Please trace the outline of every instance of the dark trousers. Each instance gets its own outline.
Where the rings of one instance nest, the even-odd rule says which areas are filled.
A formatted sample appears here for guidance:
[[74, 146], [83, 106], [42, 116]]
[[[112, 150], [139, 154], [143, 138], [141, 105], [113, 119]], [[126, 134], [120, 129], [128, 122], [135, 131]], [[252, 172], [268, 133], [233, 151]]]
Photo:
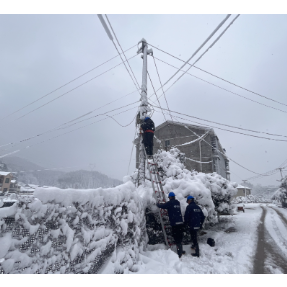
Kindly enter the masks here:
[[143, 137], [143, 143], [145, 147], [146, 153], [148, 156], [153, 155], [153, 140], [154, 134], [150, 132], [144, 132]]
[[198, 244], [197, 235], [198, 229], [192, 229], [190, 228], [191, 241], [195, 249], [195, 254], [199, 255], [199, 248]]
[[183, 251], [182, 247], [183, 231], [183, 224], [180, 225], [176, 225], [171, 227], [172, 229], [172, 235], [174, 239], [175, 243], [177, 247], [177, 252], [180, 258], [182, 255], [182, 251]]

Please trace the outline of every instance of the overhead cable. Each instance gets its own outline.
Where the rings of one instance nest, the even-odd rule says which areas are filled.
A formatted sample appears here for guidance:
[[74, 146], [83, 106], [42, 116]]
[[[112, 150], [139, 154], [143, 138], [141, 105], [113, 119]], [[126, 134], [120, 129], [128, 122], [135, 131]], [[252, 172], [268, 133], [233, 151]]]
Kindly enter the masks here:
[[[147, 72], [148, 76], [151, 84], [153, 88], [153, 90], [156, 96], [156, 98], [160, 107], [161, 107], [158, 96], [155, 89], [152, 81], [150, 75], [148, 71]], [[164, 113], [162, 111], [163, 116], [166, 122], [166, 118]]]
[[[265, 134], [273, 136], [287, 137], [286, 135], [275, 134], [271, 133], [264, 132], [252, 130], [234, 126], [220, 123], [213, 121], [208, 120], [193, 116], [192, 116], [182, 113], [176, 111], [170, 110], [173, 113], [178, 114], [192, 118], [193, 118], [204, 121], [212, 123], [219, 125], [225, 126], [237, 129], [248, 131], [252, 132], [257, 133]], [[158, 106], [153, 105], [154, 107], [168, 111], [168, 110]]]
[[[161, 87], [165, 100], [168, 110], [169, 110], [169, 108], [165, 93], [165, 92], [163, 88], [163, 87], [159, 73], [158, 68], [156, 64], [156, 62], [154, 57], [152, 54], [152, 56], [156, 70], [158, 77]], [[173, 119], [171, 113], [170, 112], [170, 116], [173, 121]], [[154, 91], [155, 93], [155, 88]]]
[[[112, 42], [115, 48], [120, 56], [121, 59], [128, 73], [131, 78], [134, 85], [135, 85], [136, 89], [139, 89], [136, 84], [131, 74], [130, 73], [130, 72], [125, 63], [125, 62], [121, 56], [119, 51], [116, 45], [110, 32], [108, 27], [107, 26], [103, 17], [101, 14], [98, 14], [98, 17], [104, 28], [109, 38]], [[128, 60], [127, 61], [128, 63]]]
[[[59, 130], [68, 128], [74, 125], [98, 116], [105, 115], [116, 110], [121, 109], [139, 102], [140, 101], [136, 101], [132, 103], [127, 105], [125, 105], [120, 107], [106, 112], [101, 114], [98, 114], [94, 116], [88, 118], [77, 122], [73, 122], [76, 120], [69, 121], [65, 123], [61, 124], [61, 125], [49, 130], [27, 138], [21, 140], [16, 142], [12, 142], [8, 144], [2, 145], [2, 147], [9, 145], [13, 145], [13, 147], [17, 144], [19, 144], [23, 142], [25, 142], [43, 135], [54, 131], [58, 131]], [[68, 126], [62, 127], [67, 124], [70, 123], [70, 125]], [[101, 107], [98, 108], [92, 111], [94, 111], [100, 109]], [[86, 115], [91, 113], [92, 112], [85, 114]], [[105, 105], [103, 107], [109, 104], [109, 103]], [[78, 117], [78, 119], [80, 118], [82, 117]], [[111, 101], [110, 103], [112, 103]], [[72, 122], [74, 123], [71, 123]]]
[[[264, 98], [271, 101], [275, 102], [282, 105], [287, 106], [287, 104], [283, 103], [268, 97], [253, 91], [249, 89], [243, 87], [239, 85], [229, 81], [210, 72], [198, 67], [198, 66], [193, 65], [194, 68], [199, 70], [212, 76], [217, 78], [221, 80], [237, 87], [254, 94]], [[182, 62], [186, 62], [185, 61], [163, 50], [149, 43], [149, 45], [162, 52]], [[159, 60], [163, 62], [165, 61]], [[189, 63], [188, 65], [190, 65]]]
[[[7, 115], [0, 119], [2, 120], [22, 110], [31, 105], [48, 96], [64, 87], [73, 82], [84, 76], [105, 64], [118, 57], [120, 56], [118, 55], [117, 55], [97, 66], [88, 71], [73, 79], [61, 86], [52, 91], [45, 95], [30, 103], [15, 111]], [[135, 45], [124, 51], [125, 52], [126, 52], [130, 50], [135, 47], [137, 46]]]
[[112, 26], [109, 20], [107, 15], [105, 13], [105, 16], [113, 33], [120, 48], [122, 52], [122, 53], [124, 56], [130, 69], [137, 84], [137, 88], [141, 89], [140, 88], [140, 86], [135, 76], [133, 71], [127, 58], [126, 57], [126, 56], [120, 44], [118, 39]]
[[[247, 134], [240, 132], [230, 130], [222, 128], [209, 125], [205, 125], [205, 126], [213, 128], [216, 128], [221, 130], [230, 132], [243, 135], [252, 137], [264, 139], [269, 140], [284, 142], [287, 142], [287, 140], [275, 139], [264, 137], [258, 136]], [[192, 122], [198, 124], [202, 125], [202, 123], [197, 122], [188, 120], [188, 119], [181, 118], [181, 117], [176, 116], [174, 117], [178, 118]]]
[[[266, 107], [269, 108], [285, 113], [287, 113], [286, 111], [280, 109], [264, 104], [252, 99], [246, 97], [239, 94], [226, 89], [210, 82], [203, 79], [199, 77], [194, 75], [187, 72], [186, 74], [187, 74], [202, 81], [214, 86], [230, 93], [236, 95], [245, 99], [253, 102]], [[178, 69], [178, 68], [158, 58], [155, 58], [158, 60], [176, 69]], [[167, 91], [171, 86], [166, 90]], [[162, 95], [159, 96], [159, 97], [160, 98]], [[186, 71], [181, 71], [184, 72]]]
[[[82, 86], [99, 77], [115, 68], [123, 64], [124, 63], [120, 63], [113, 67], [98, 75], [90, 79], [83, 83], [68, 91], [49, 101], [35, 109], [27, 113], [16, 119], [17, 120], [18, 120], [24, 117], [41, 108], [47, 105], [56, 100], [57, 100], [67, 94], [77, 89]], [[131, 57], [130, 56], [129, 60], [137, 56], [138, 55], [135, 55]]]
[[[201, 55], [189, 68], [185, 71], [170, 85], [168, 89], [169, 89], [181, 79], [196, 63], [209, 51], [209, 49], [213, 47], [216, 42], [220, 39], [227, 30], [234, 22], [240, 15], [239, 13], [233, 20], [223, 31], [212, 43]], [[179, 73], [182, 69], [182, 67], [180, 67], [176, 73]], [[187, 63], [183, 64], [186, 65]], [[166, 82], [167, 83], [169, 80]]]
[[[69, 131], [48, 139], [42, 141], [31, 145], [26, 147], [27, 148], [29, 148], [39, 144], [41, 144], [54, 139], [65, 135], [67, 134], [75, 131], [86, 127], [96, 123], [100, 122], [104, 120], [109, 119], [109, 117], [107, 117], [102, 119], [88, 124]], [[120, 114], [124, 113], [133, 109], [137, 107], [133, 107], [131, 108], [116, 114], [112, 115], [112, 117], [113, 117]], [[18, 150], [11, 153], [0, 156], [0, 158], [3, 157], [10, 155], [17, 152], [21, 151], [22, 150]]]
[[176, 73], [171, 76], [162, 86], [164, 86], [174, 78], [180, 71], [182, 69], [186, 66], [189, 62], [201, 49], [211, 38], [221, 27], [227, 20], [231, 15], [232, 14], [228, 14], [220, 23], [215, 29], [208, 37], [200, 46], [192, 55], [179, 69]]
[[[211, 147], [214, 148], [225, 157], [229, 160], [233, 162], [237, 165], [248, 171], [258, 175], [262, 175], [261, 174], [253, 171], [243, 166], [235, 161], [229, 157], [227, 157], [227, 155], [223, 153], [218, 149], [214, 147], [204, 139], [202, 139], [203, 141]], [[201, 137], [198, 135], [196, 135], [198, 134], [188, 128], [186, 125], [185, 128], [192, 132], [194, 134], [198, 137]]]
[[[36, 143], [30, 146], [29, 147], [43, 143], [62, 136], [75, 131], [86, 127], [102, 121], [110, 118], [108, 117], [102, 119], [88, 124], [77, 128], [61, 134], [46, 140], [45, 140], [41, 142]], [[111, 116], [115, 116], [131, 110], [137, 107], [133, 107], [131, 108], [130, 108], [119, 113], [118, 113]]]

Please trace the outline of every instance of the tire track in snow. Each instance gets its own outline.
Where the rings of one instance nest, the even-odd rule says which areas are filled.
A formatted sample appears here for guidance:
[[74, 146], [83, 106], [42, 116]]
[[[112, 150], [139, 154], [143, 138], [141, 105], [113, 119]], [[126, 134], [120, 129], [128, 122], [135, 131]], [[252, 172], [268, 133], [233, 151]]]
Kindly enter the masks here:
[[[262, 214], [260, 224], [258, 227], [258, 241], [256, 253], [254, 261], [254, 267], [253, 274], [259, 274], [282, 273], [287, 274], [287, 256], [282, 256], [282, 251], [285, 251], [285, 245], [287, 250], [287, 243], [280, 231], [280, 228], [278, 226], [278, 222], [274, 217], [274, 211], [270, 212], [270, 210], [265, 207], [261, 206], [262, 210]], [[285, 220], [281, 221], [283, 226], [286, 227], [284, 223], [286, 223]], [[284, 246], [282, 250], [282, 242], [284, 242]], [[278, 219], [282, 219], [279, 214]], [[282, 232], [282, 225], [281, 227]], [[277, 244], [280, 243], [281, 245]]]
[[282, 219], [274, 209], [273, 208], [271, 212], [270, 210], [271, 216], [272, 227], [276, 234], [278, 238], [278, 240], [281, 245], [282, 246], [280, 246], [283, 252], [285, 251], [285, 255], [287, 259], [287, 242], [283, 235], [282, 234], [282, 229], [285, 229], [285, 237], [286, 235], [286, 226], [283, 222], [283, 224], [281, 224], [281, 231], [278, 225], [278, 221], [277, 223], [274, 217], [274, 214], [276, 214], [278, 219], [281, 219], [281, 223], [282, 223]]

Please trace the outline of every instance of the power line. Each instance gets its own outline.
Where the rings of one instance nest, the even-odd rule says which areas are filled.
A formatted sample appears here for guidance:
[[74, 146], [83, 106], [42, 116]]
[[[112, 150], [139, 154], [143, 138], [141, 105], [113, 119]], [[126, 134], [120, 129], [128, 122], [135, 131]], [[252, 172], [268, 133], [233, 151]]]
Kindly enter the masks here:
[[[52, 91], [45, 95], [30, 103], [15, 111], [7, 115], [0, 119], [2, 120], [18, 112], [31, 105], [48, 96], [62, 88], [73, 82], [87, 74], [91, 72], [105, 64], [118, 57], [120, 56], [118, 55], [113, 57], [99, 65], [84, 73], [77, 77], [73, 79], [61, 86]], [[135, 45], [124, 51], [125, 52], [126, 52], [130, 50], [135, 47], [137, 46]]]
[[[106, 117], [106, 118], [90, 123], [84, 126], [79, 127], [75, 129], [71, 130], [67, 132], [56, 136], [49, 139], [45, 140], [41, 142], [36, 143], [30, 146], [30, 147], [36, 145], [43, 143], [62, 136], [72, 132], [86, 127], [101, 121], [108, 119], [110, 117]], [[137, 107], [133, 107], [131, 108], [116, 114], [115, 114], [111, 116], [115, 116], [126, 112], [135, 108]]]
[[[117, 110], [120, 109], [121, 109], [139, 102], [140, 101], [136, 101], [132, 103], [127, 105], [125, 105], [120, 107], [106, 112], [102, 114], [98, 114], [96, 115], [80, 121], [75, 122], [69, 125], [70, 126], [62, 127], [62, 126], [67, 124], [71, 122], [71, 121], [64, 123], [63, 124], [59, 126], [42, 133], [36, 135], [28, 138], [26, 138], [17, 142], [14, 142], [7, 144], [1, 146], [14, 145], [10, 147], [13, 148], [16, 144], [20, 144], [27, 141], [51, 132], [63, 129], [69, 128], [72, 126], [82, 122], [90, 119], [96, 117], [103, 115], [107, 115], [107, 114]], [[97, 110], [96, 108], [94, 111]], [[108, 104], [104, 105], [105, 106]], [[98, 108], [99, 109], [102, 107]], [[113, 120], [115, 120], [114, 118]]]
[[[210, 144], [204, 139], [202, 140], [210, 146], [210, 147], [214, 148], [225, 157], [229, 160], [233, 162], [244, 169], [250, 171], [248, 172], [252, 172], [252, 173], [260, 175], [260, 174], [253, 171], [243, 166], [235, 161], [229, 157], [227, 157], [227, 155], [223, 153], [218, 149], [214, 147]], [[201, 137], [195, 133], [195, 132], [191, 130], [186, 126], [184, 127], [186, 128], [198, 137]]]
[[[174, 111], [171, 110], [172, 113], [174, 113], [178, 114], [192, 118], [195, 118], [203, 121], [210, 122], [216, 124], [230, 127], [239, 129], [244, 130], [260, 133], [264, 133], [265, 132], [261, 132], [249, 130], [232, 126], [224, 124], [218, 123], [216, 122], [203, 119], [193, 116], [192, 116], [182, 113]], [[228, 131], [235, 133], [241, 134], [254, 137], [260, 138], [277, 141], [282, 141], [286, 142], [287, 140], [279, 139], [275, 139], [263, 137], [253, 135], [245, 134], [240, 132], [232, 131], [225, 129], [220, 128], [218, 127], [214, 127], [216, 128]], [[167, 111], [168, 110], [157, 106], [152, 105], [156, 108], [162, 109]], [[277, 136], [281, 136], [285, 137], [287, 136], [279, 135], [275, 135]], [[201, 124], [203, 123], [198, 123]], [[209, 126], [212, 127], [214, 126]]]
[[[148, 76], [151, 84], [153, 88], [154, 92], [156, 96], [156, 98], [160, 107], [161, 109], [161, 107], [157, 94], [152, 82], [149, 72], [147, 71]], [[162, 112], [163, 115], [166, 122], [166, 118], [164, 113]]]
[[[239, 85], [229, 81], [210, 72], [198, 67], [194, 65], [193, 67], [203, 72], [208, 74], [221, 80], [237, 87], [254, 94], [264, 98], [271, 101], [275, 102], [282, 105], [287, 106], [287, 104], [280, 102], [268, 97], [253, 91], [249, 89], [243, 87]], [[149, 45], [162, 52], [182, 62], [184, 62], [185, 61], [181, 59], [159, 48], [149, 43]], [[165, 61], [159, 60], [163, 62]]]
[[[216, 150], [229, 160], [235, 163], [235, 164], [248, 171], [261, 176], [262, 174], [255, 172], [245, 167], [238, 163], [234, 160], [229, 157], [227, 157], [227, 155], [221, 152], [219, 149], [215, 148]], [[192, 132], [194, 134], [199, 138], [200, 136], [195, 133], [195, 132], [191, 130], [186, 126], [185, 127], [185, 128]], [[208, 143], [204, 138], [203, 141], [213, 148], [214, 148], [213, 146]], [[178, 118], [177, 116], [176, 118]], [[184, 120], [186, 120], [185, 118]]]
[[[265, 107], [273, 109], [284, 113], [287, 113], [286, 111], [276, 108], [273, 107], [259, 102], [241, 95], [226, 89], [210, 82], [203, 79], [199, 77], [194, 75], [187, 72], [186, 74], [187, 74], [202, 81], [214, 86], [228, 92], [243, 98], [245, 99], [261, 105], [265, 106]], [[178, 68], [160, 59], [155, 57], [158, 60], [176, 69], [178, 69]], [[168, 90], [170, 88], [169, 86]], [[162, 95], [159, 97], [160, 98]], [[184, 72], [183, 70], [182, 72]]]
[[108, 117], [109, 117], [115, 121], [118, 125], [122, 127], [126, 127], [130, 125], [134, 122], [137, 115], [137, 113], [133, 118], [131, 122], [125, 125], [123, 125], [117, 121], [117, 120], [112, 117], [114, 116], [105, 115]]
[[[238, 14], [233, 20], [223, 31], [212, 43], [201, 55], [189, 68], [185, 71], [172, 83], [168, 89], [169, 89], [181, 79], [191, 68], [194, 65], [206, 54], [223, 35], [227, 30], [234, 22], [240, 15]], [[173, 78], [175, 74], [179, 73], [186, 64], [189, 64], [186, 62], [183, 66], [179, 68], [177, 72], [163, 85], [165, 85]], [[227, 20], [226, 18], [225, 22]]]
[[138, 91], [136, 90], [134, 91], [112, 101], [104, 105], [89, 112], [82, 115], [67, 122], [62, 124], [61, 126], [64, 125], [68, 124], [84, 117], [94, 112], [95, 111], [100, 109], [101, 108], [111, 104], [112, 103], [113, 103], [121, 99], [125, 98], [125, 97], [130, 95]]
[[130, 69], [137, 84], [137, 88], [141, 89], [140, 88], [140, 86], [135, 76], [133, 71], [127, 58], [126, 57], [126, 56], [121, 46], [117, 37], [111, 24], [109, 20], [107, 15], [105, 14], [107, 20], [113, 33], [120, 48], [125, 58]]
[[[124, 63], [121, 63], [117, 65], [96, 76], [83, 83], [68, 91], [51, 100], [35, 109], [27, 113], [16, 119], [17, 120], [18, 120], [24, 117], [41, 108], [62, 97], [67, 94], [88, 83], [93, 80], [99, 77], [115, 68], [123, 64]], [[130, 56], [129, 60], [137, 56], [138, 55], [135, 55], [131, 57]]]
[[[103, 26], [103, 27], [105, 30], [109, 38], [112, 42], [115, 48], [120, 56], [121, 59], [128, 73], [131, 78], [134, 85], [135, 85], [136, 89], [138, 89], [137, 85], [136, 85], [134, 80], [130, 73], [130, 72], [125, 63], [125, 62], [121, 56], [119, 51], [117, 47], [109, 30], [108, 26], [107, 26], [103, 17], [101, 14], [98, 14], [98, 17]], [[108, 21], [108, 18], [107, 19]], [[128, 60], [127, 61], [128, 63]]]
[[211, 38], [220, 28], [227, 20], [231, 15], [232, 14], [228, 14], [224, 19], [224, 20], [220, 22], [220, 23], [215, 29], [208, 37], [200, 46], [192, 55], [179, 69], [179, 70], [168, 79], [161, 88], [164, 86], [179, 73], [180, 70], [186, 66], [189, 62], [201, 49]]

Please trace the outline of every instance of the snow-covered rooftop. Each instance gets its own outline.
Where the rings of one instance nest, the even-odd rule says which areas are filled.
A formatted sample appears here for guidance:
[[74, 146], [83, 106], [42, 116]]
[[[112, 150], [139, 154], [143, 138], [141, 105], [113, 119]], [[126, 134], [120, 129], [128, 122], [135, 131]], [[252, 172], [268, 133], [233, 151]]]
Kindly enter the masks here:
[[241, 185], [238, 185], [237, 188], [241, 188], [250, 189], [251, 191], [251, 188], [250, 187], [246, 187]]
[[168, 120], [156, 127], [156, 130], [158, 130], [162, 128], [163, 127], [168, 124], [172, 124], [176, 125], [185, 126], [193, 128], [200, 129], [206, 131], [212, 130], [213, 132], [213, 129], [208, 127], [194, 125], [186, 123], [179, 122], [175, 121], [170, 121]]
[[0, 175], [5, 176], [6, 176], [12, 172], [6, 172], [0, 171]]

